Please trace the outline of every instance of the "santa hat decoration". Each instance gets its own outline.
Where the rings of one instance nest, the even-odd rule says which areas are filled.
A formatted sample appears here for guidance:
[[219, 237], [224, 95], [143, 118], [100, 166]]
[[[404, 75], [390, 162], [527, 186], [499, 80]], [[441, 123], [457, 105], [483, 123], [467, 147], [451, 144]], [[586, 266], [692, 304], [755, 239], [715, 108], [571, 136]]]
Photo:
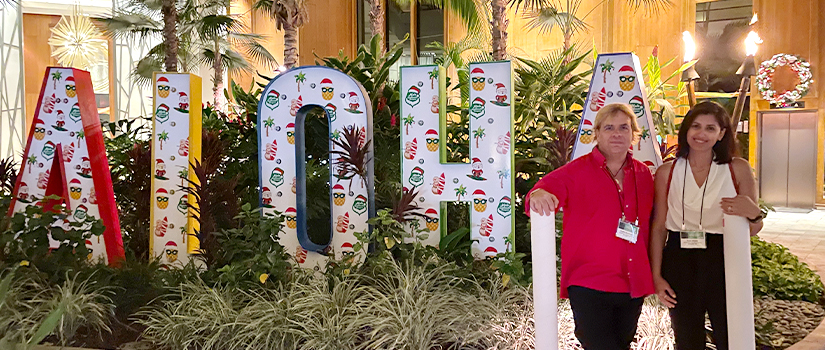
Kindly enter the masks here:
[[75, 178], [70, 181], [70, 185], [75, 186], [80, 186], [81, 184], [79, 180]]
[[294, 123], [288, 123], [286, 127], [288, 129], [294, 129], [295, 125]]
[[583, 123], [585, 127], [589, 127], [592, 128], [593, 126], [593, 122], [591, 120], [585, 119]]
[[472, 163], [474, 164], [479, 163], [480, 165], [481, 161], [479, 158], [475, 157], [473, 158], [472, 159]]
[[355, 92], [349, 92], [349, 96], [350, 98], [358, 96], [357, 95], [357, 93]]
[[84, 205], [82, 204], [78, 206], [76, 210], [77, 211], [83, 212], [87, 212], [88, 210], [88, 208]]
[[89, 240], [85, 240], [85, 244], [87, 247], [92, 245], [92, 242]]
[[74, 80], [73, 76], [71, 76], [67, 78], [66, 81], [68, 83], [75, 83], [75, 78]]
[[331, 103], [328, 103], [325, 107], [325, 109], [333, 111], [336, 111], [337, 109], [337, 107]]
[[335, 184], [337, 185], [333, 186], [333, 191], [339, 191], [343, 192], [345, 191], [344, 187], [340, 184]]
[[58, 110], [57, 113], [58, 116], [65, 116], [64, 112], [62, 110]]
[[332, 85], [332, 81], [328, 78], [324, 78], [320, 83], [321, 86], [324, 87], [330, 87]]
[[179, 96], [181, 97], [185, 97], [188, 95], [184, 92], [179, 92]]
[[352, 244], [348, 242], [344, 242], [341, 247], [344, 250], [351, 249], [349, 250], [353, 249], [353, 245]]
[[409, 90], [411, 92], [413, 92], [420, 93], [420, 89], [416, 86], [411, 86]]
[[438, 212], [433, 208], [430, 208], [426, 210], [425, 215], [429, 216], [430, 217], [436, 217], [438, 216]]
[[496, 254], [498, 253], [497, 249], [491, 246], [485, 249], [485, 253]]
[[156, 192], [157, 194], [168, 195], [168, 191], [167, 190], [163, 188], [159, 188]]
[[417, 166], [412, 169], [411, 173], [422, 175], [423, 175], [424, 171], [422, 167]]
[[471, 76], [474, 77], [483, 77], [484, 73], [484, 72], [481, 68], [475, 67], [471, 72]]
[[289, 207], [285, 212], [285, 214], [290, 215], [296, 215], [297, 213], [296, 209], [293, 207]]
[[169, 107], [165, 104], [160, 104], [162, 105], [158, 106], [158, 110], [160, 110], [169, 111]]
[[476, 198], [484, 199], [486, 197], [486, 193], [481, 189], [478, 189], [474, 191], [472, 195]]
[[158, 79], [158, 83], [160, 84], [161, 83], [166, 83], [168, 84], [169, 82], [167, 78], [166, 77], [162, 77]]
[[166, 248], [177, 248], [177, 244], [173, 241], [168, 241], [165, 245]]
[[476, 103], [481, 105], [485, 105], [486, 102], [480, 97], [476, 97], [473, 102], [473, 104], [477, 104]]
[[429, 129], [425, 134], [425, 136], [432, 137], [437, 137], [438, 135], [437, 131], [433, 129]]
[[163, 160], [159, 158], [157, 159], [156, 160], [157, 165], [165, 164]]
[[267, 193], [265, 192], [270, 192], [270, 189], [269, 188], [265, 186], [265, 187], [262, 188], [262, 192]]
[[621, 73], [635, 73], [634, 69], [630, 66], [628, 65], [626, 65], [621, 68], [620, 68], [618, 72]]
[[36, 126], [41, 125], [45, 124], [44, 123], [40, 118], [37, 118], [34, 122]]
[[504, 87], [506, 86], [502, 83], [496, 83], [496, 89], [506, 88]]

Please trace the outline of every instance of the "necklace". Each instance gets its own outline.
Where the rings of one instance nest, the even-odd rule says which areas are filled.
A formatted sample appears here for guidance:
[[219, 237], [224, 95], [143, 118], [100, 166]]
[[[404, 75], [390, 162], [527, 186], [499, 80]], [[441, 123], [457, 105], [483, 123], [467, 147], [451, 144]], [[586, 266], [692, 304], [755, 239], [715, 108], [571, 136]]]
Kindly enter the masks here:
[[614, 174], [614, 172], [610, 170], [610, 168], [606, 166], [607, 169], [611, 176], [615, 179], [618, 174], [624, 167], [627, 161], [627, 157], [626, 156], [622, 164], [617, 170]]

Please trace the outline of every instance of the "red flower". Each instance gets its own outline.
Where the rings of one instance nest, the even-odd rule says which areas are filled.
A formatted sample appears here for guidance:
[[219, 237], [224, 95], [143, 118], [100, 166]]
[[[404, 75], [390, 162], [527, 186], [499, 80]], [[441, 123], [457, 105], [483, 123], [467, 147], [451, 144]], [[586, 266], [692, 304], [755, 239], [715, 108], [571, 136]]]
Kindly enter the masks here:
[[397, 123], [397, 117], [394, 113], [393, 115], [392, 113], [390, 123], [392, 127], [395, 127]]

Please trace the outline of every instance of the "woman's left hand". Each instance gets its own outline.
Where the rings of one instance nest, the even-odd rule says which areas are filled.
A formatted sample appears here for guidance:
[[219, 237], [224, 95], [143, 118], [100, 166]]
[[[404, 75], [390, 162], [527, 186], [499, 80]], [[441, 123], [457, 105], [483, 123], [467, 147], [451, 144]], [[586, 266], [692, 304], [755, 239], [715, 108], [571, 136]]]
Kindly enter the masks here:
[[724, 214], [740, 216], [747, 218], [754, 218], [762, 214], [759, 207], [749, 196], [743, 195], [738, 195], [735, 197], [722, 198], [721, 205]]

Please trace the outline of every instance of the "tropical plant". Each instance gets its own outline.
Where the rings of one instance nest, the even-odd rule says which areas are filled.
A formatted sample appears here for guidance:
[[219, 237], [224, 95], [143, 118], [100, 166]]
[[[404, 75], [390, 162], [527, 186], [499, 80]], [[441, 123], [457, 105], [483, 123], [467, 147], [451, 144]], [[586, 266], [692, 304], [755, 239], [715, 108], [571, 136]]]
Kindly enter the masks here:
[[372, 158], [369, 154], [372, 140], [366, 140], [365, 132], [357, 127], [357, 125], [352, 125], [343, 129], [342, 133], [344, 140], [336, 140], [332, 142], [341, 150], [333, 150], [329, 152], [331, 156], [337, 154], [336, 173], [334, 176], [340, 180], [350, 180], [350, 187], [351, 189], [353, 179], [357, 176], [362, 188], [366, 185], [369, 168]]
[[284, 60], [283, 64], [287, 69], [292, 68], [298, 65], [298, 29], [309, 21], [306, 5], [306, 0], [255, 0], [253, 4], [253, 9], [267, 13], [275, 20], [277, 29], [284, 31]]
[[767, 296], [781, 300], [802, 300], [817, 303], [823, 296], [824, 286], [818, 274], [810, 269], [807, 264], [803, 263], [785, 247], [780, 245], [763, 241], [756, 236], [751, 238], [751, 247], [754, 296]]
[[62, 73], [60, 70], [56, 70], [51, 74], [51, 78], [53, 81], [54, 86], [55, 90], [57, 88], [57, 84], [60, 80], [62, 77]]
[[479, 126], [476, 130], [473, 131], [473, 138], [475, 139], [476, 143], [476, 148], [480, 147], [479, 146], [479, 141], [484, 139], [483, 138], [487, 135], [485, 133], [485, 129], [483, 129]]
[[[587, 32], [591, 27], [586, 21], [588, 17], [604, 3], [604, 1], [597, 3], [586, 12], [583, 16], [578, 17], [584, 0], [538, 0], [523, 16], [529, 20], [526, 26], [529, 29], [537, 29], [544, 34], [549, 34], [553, 29], [557, 27], [561, 30], [563, 38], [563, 49], [570, 49], [574, 44], [572, 41], [573, 36], [580, 33]], [[653, 13], [657, 13], [672, 6], [672, 0], [625, 0], [634, 10], [644, 9]]]
[[13, 190], [16, 183], [17, 171], [18, 165], [12, 156], [4, 159], [0, 159], [0, 193], [7, 194], [11, 194]]
[[[50, 335], [54, 335], [59, 343], [65, 346], [75, 339], [79, 329], [98, 333], [110, 331], [109, 323], [114, 314], [114, 308], [110, 296], [112, 291], [106, 287], [97, 285], [92, 279], [80, 279], [78, 274], [68, 275], [61, 284], [53, 285], [34, 271], [19, 271], [8, 273], [0, 284], [0, 331], [2, 338], [0, 344], [3, 348], [11, 348], [9, 343], [22, 342], [28, 347], [38, 344]], [[22, 277], [13, 279], [14, 275], [22, 275]]]
[[31, 173], [31, 170], [37, 162], [37, 156], [32, 154], [27, 159], [27, 161], [29, 173]]
[[669, 83], [687, 69], [693, 66], [697, 61], [692, 61], [685, 63], [670, 75], [664, 78], [662, 76], [662, 71], [676, 60], [676, 57], [661, 65], [658, 59], [658, 47], [655, 47], [643, 70], [643, 77], [648, 90], [648, 94], [647, 99], [650, 103], [650, 107], [657, 133], [660, 137], [665, 137], [669, 135], [675, 135], [678, 131], [675, 124], [676, 113], [676, 109], [687, 106], [681, 102], [687, 95], [687, 91], [685, 82], [678, 82], [676, 86]]

